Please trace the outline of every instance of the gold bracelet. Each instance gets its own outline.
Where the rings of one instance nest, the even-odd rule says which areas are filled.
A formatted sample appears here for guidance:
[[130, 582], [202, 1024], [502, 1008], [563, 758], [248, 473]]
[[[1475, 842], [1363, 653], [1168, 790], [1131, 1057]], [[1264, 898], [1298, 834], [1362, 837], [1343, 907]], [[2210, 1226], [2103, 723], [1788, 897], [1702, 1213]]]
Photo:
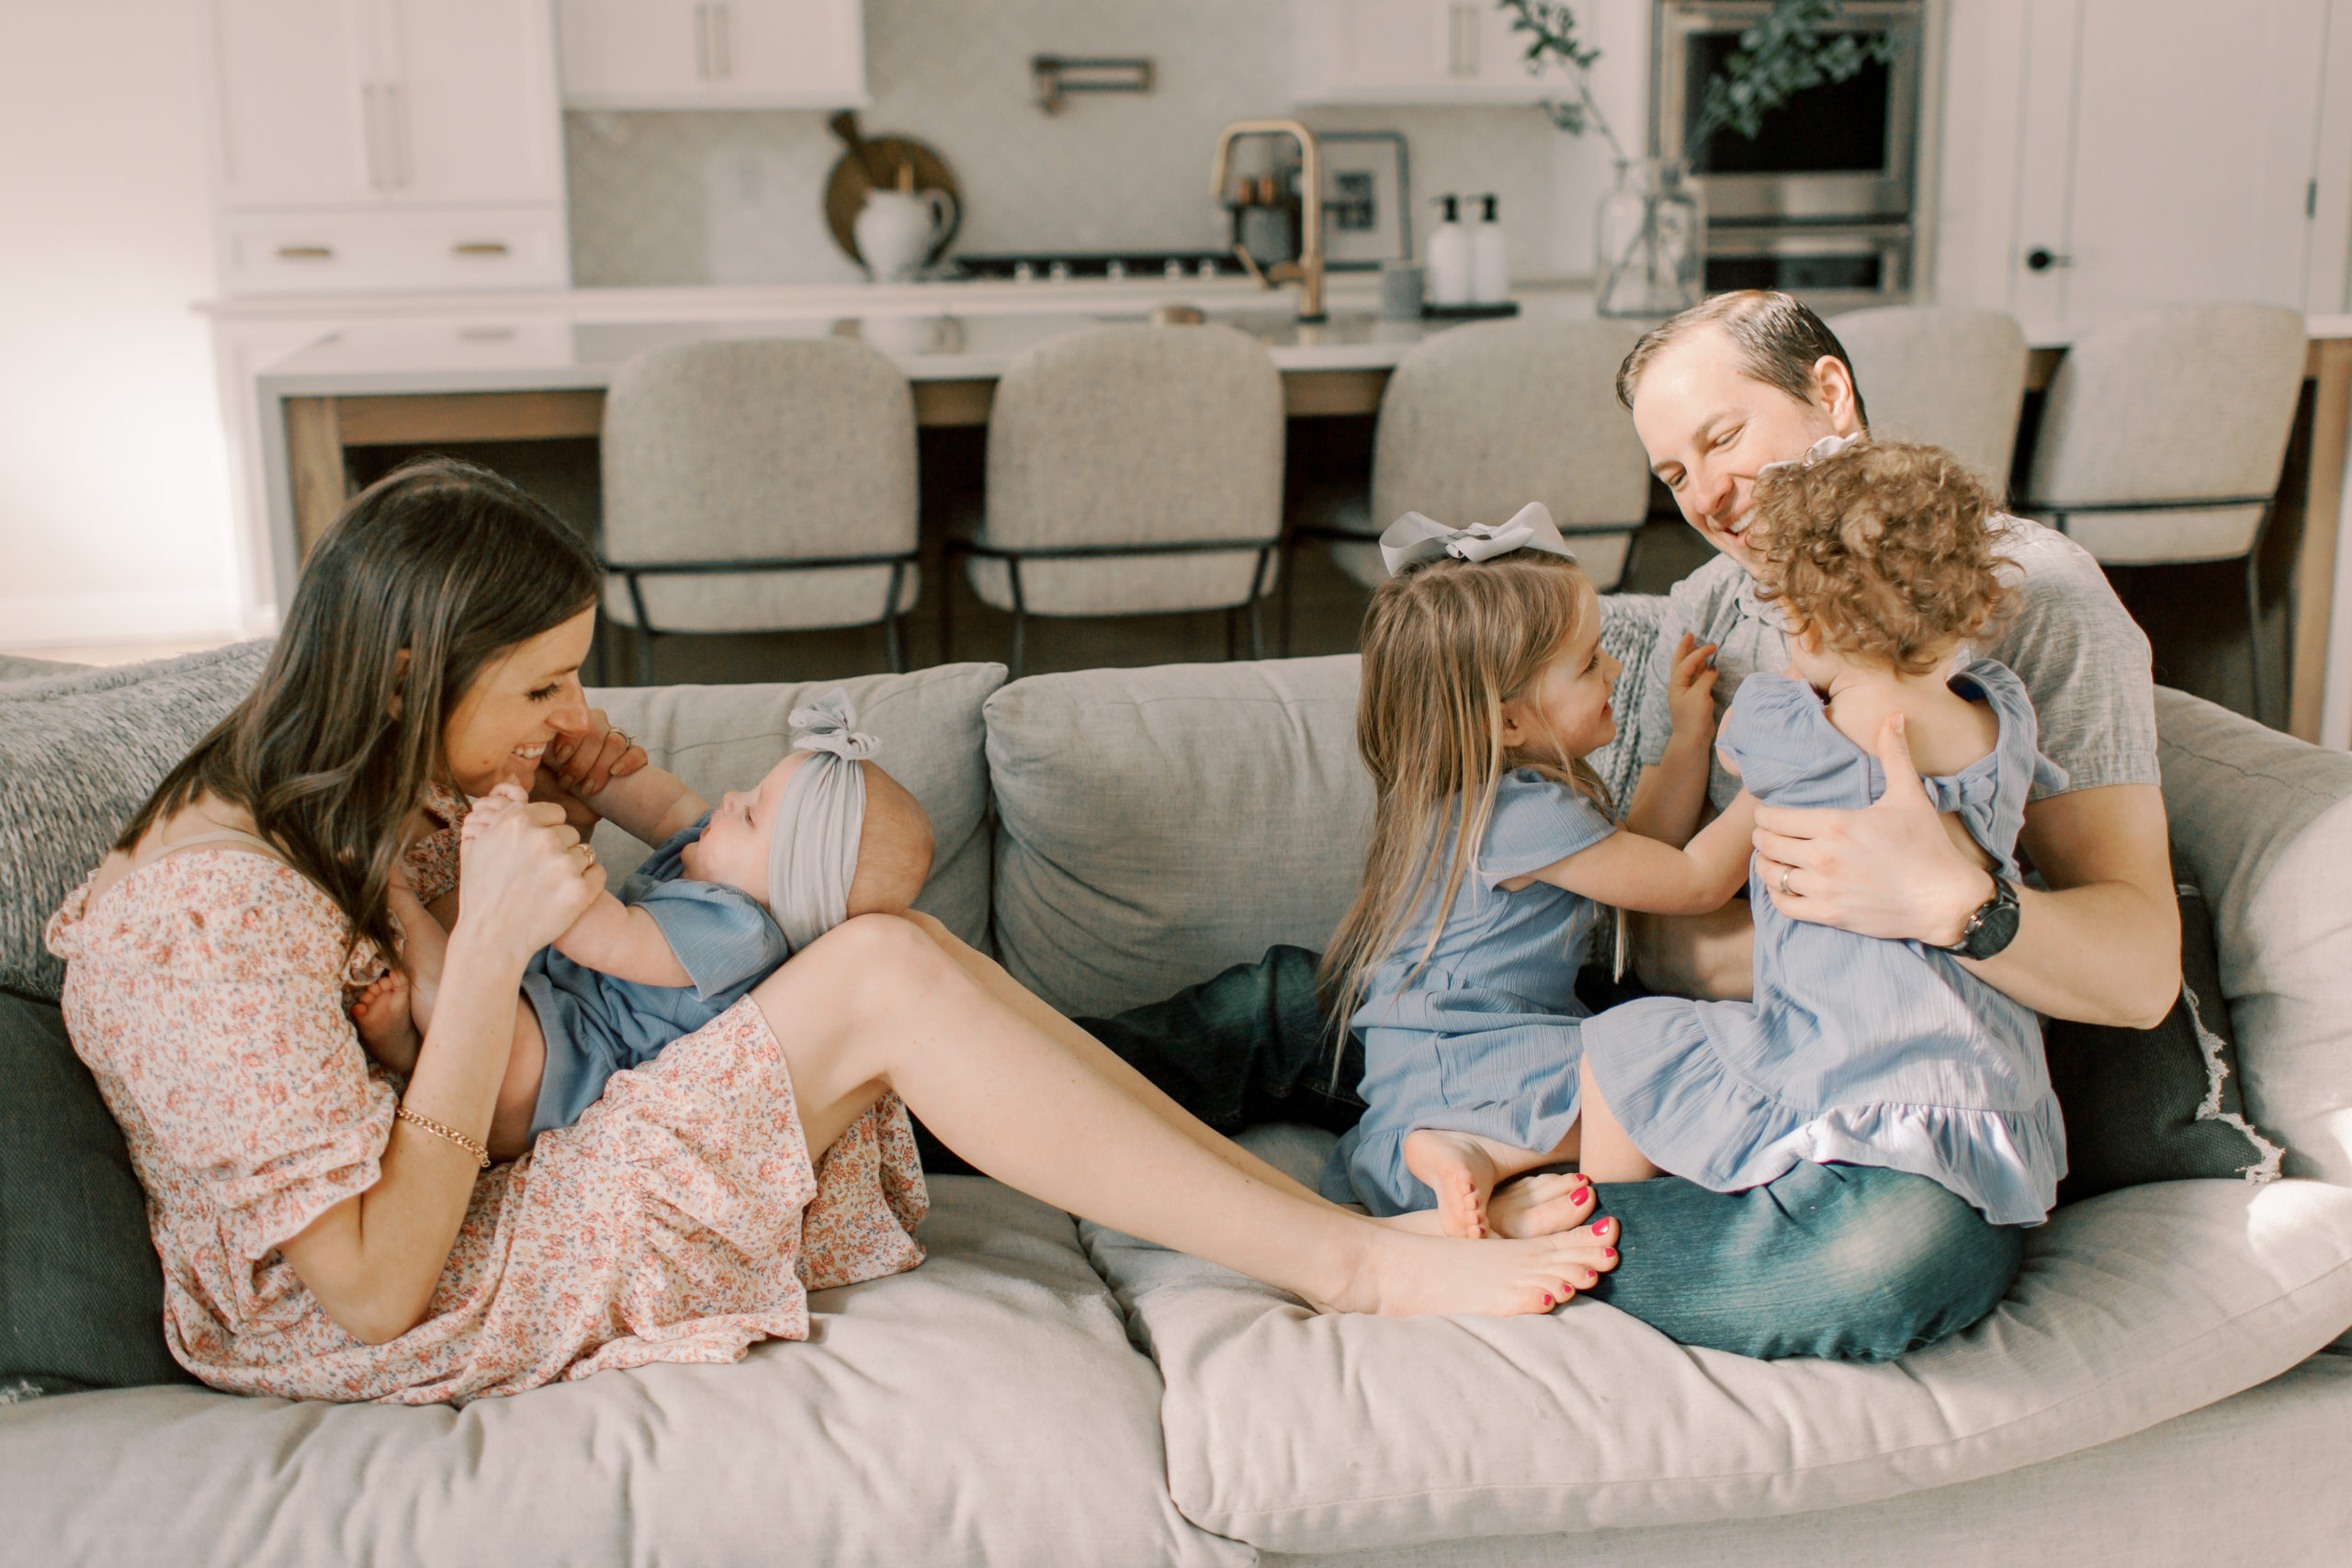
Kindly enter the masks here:
[[478, 1168], [487, 1168], [492, 1163], [485, 1146], [470, 1137], [422, 1115], [401, 1104], [396, 1106], [395, 1114], [398, 1119], [408, 1122], [457, 1145], [473, 1156], [477, 1161]]

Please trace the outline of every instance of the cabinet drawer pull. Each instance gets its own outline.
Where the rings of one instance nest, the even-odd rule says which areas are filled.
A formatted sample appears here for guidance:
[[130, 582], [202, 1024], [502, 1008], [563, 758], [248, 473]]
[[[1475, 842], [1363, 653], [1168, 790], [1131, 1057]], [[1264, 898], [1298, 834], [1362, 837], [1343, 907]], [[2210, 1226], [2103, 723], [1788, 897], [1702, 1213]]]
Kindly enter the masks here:
[[279, 259], [293, 261], [322, 261], [333, 259], [334, 253], [331, 246], [311, 244], [277, 245], [275, 253]]
[[472, 257], [491, 257], [504, 256], [510, 254], [510, 248], [505, 243], [490, 241], [455, 243], [451, 248], [453, 255]]

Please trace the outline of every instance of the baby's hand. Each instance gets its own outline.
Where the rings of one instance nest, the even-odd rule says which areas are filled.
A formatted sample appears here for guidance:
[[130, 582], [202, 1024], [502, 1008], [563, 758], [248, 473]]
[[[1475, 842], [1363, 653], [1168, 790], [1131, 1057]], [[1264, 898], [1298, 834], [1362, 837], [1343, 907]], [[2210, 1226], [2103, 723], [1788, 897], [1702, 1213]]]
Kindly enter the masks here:
[[1712, 693], [1718, 674], [1711, 660], [1717, 650], [1714, 644], [1696, 645], [1694, 636], [1685, 633], [1679, 643], [1669, 680], [1668, 705], [1675, 734], [1713, 735], [1717, 721]]
[[483, 831], [509, 812], [528, 804], [528, 796], [519, 785], [509, 782], [498, 784], [487, 795], [473, 802], [461, 827], [461, 844], [470, 844]]

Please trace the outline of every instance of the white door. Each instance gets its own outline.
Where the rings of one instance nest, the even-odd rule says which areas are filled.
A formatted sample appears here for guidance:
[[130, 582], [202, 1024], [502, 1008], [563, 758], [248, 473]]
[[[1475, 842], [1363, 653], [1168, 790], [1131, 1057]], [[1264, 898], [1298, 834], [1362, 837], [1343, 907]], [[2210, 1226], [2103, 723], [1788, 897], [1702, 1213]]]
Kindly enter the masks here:
[[2302, 308], [2327, 0], [2270, 0], [2218, 10], [2206, 0], [2048, 0], [2029, 9], [2014, 277], [2017, 313], [2030, 324], [2075, 329], [2162, 302], [2188, 299], [2258, 299]]
[[398, 67], [390, 74], [399, 173], [397, 194], [402, 200], [443, 204], [504, 204], [564, 200], [560, 109], [548, 9], [543, 0], [388, 0], [397, 34]]
[[371, 135], [374, 99], [362, 89], [365, 47], [354, 6], [342, 0], [209, 0], [221, 198], [231, 209], [261, 209], [368, 201], [377, 197], [384, 175], [381, 150]]
[[845, 105], [864, 99], [863, 28], [860, 5], [848, 0], [715, 0], [705, 26], [714, 30], [719, 88], [724, 92]]
[[1295, 13], [1299, 97], [1306, 102], [1414, 104], [1531, 102], [1563, 92], [1559, 80], [1539, 85], [1523, 68], [1524, 35], [1513, 32], [1510, 17], [1490, 0], [1302, 0]]

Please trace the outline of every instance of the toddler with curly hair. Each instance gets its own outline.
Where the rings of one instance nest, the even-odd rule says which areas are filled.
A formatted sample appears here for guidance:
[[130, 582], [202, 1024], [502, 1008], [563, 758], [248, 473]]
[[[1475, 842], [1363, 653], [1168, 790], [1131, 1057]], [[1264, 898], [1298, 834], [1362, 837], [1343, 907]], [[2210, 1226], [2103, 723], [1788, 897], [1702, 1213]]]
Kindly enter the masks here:
[[[1645, 998], [1606, 1011], [1583, 1025], [1586, 1084], [1580, 1165], [1596, 1181], [1640, 1179], [1662, 1170], [1726, 1192], [1767, 1183], [1801, 1161], [1893, 1168], [1927, 1176], [1973, 1204], [1995, 1224], [2035, 1224], [2046, 1217], [2065, 1168], [2064, 1136], [2034, 1013], [1974, 976], [1952, 951], [1856, 934], [1786, 916], [1750, 874], [1756, 929], [1750, 1002]], [[1874, 748], [1889, 722], [1902, 734], [1952, 841], [2000, 880], [2019, 877], [2014, 848], [2033, 786], [2064, 788], [2064, 774], [2038, 750], [2035, 712], [2021, 681], [2003, 664], [1970, 656], [2011, 597], [1997, 573], [1996, 502], [1956, 458], [1934, 446], [1860, 440], [1758, 476], [1748, 537], [1764, 556], [1758, 596], [1786, 623], [1792, 664], [1783, 677], [1758, 673], [1742, 682], [1714, 739], [1716, 751], [1756, 803], [1803, 807], [1867, 807], [1888, 785]], [[1675, 702], [1676, 727], [1713, 725], [1711, 703]], [[1706, 746], [1675, 745], [1668, 765], [1706, 768]], [[1708, 675], [1678, 670], [1677, 686], [1702, 693]]]

